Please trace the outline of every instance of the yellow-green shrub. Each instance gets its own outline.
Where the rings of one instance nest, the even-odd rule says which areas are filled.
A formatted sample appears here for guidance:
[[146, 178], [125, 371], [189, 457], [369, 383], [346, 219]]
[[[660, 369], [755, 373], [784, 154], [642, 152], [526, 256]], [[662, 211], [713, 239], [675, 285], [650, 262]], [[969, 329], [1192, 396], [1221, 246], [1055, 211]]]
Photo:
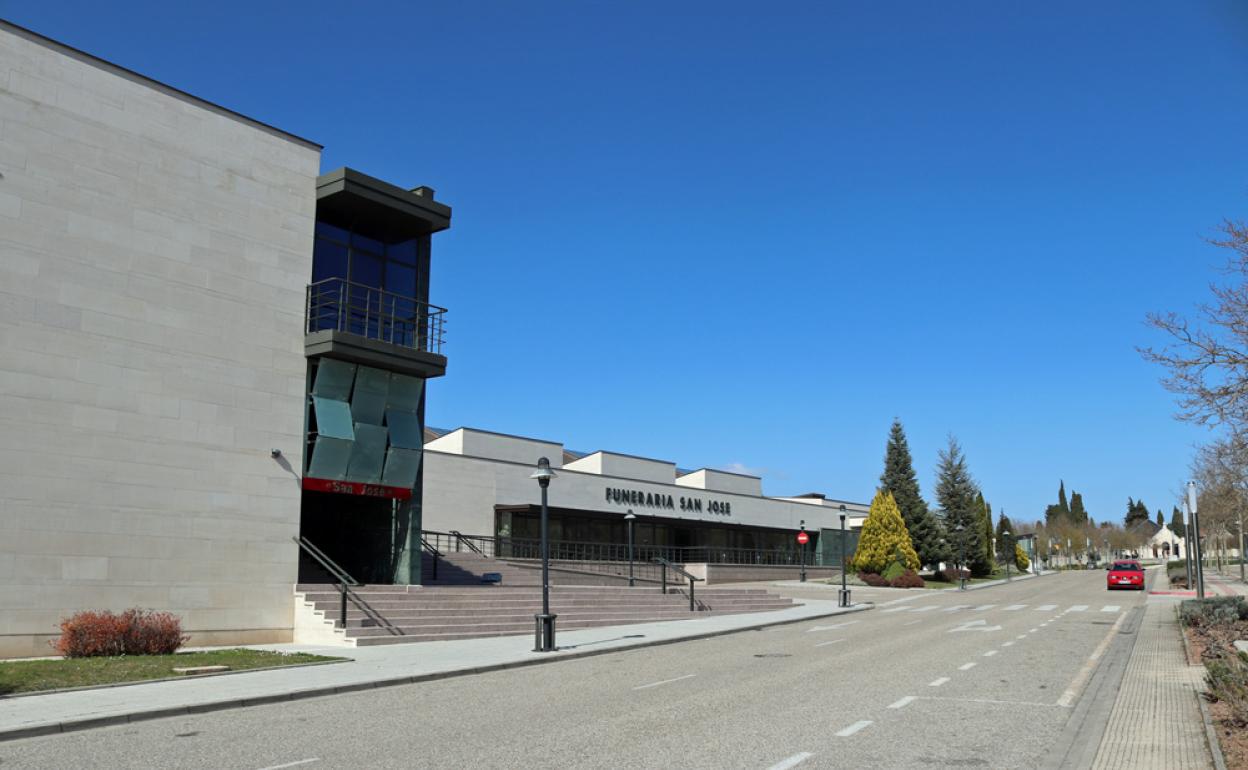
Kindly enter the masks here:
[[854, 571], [882, 574], [895, 562], [916, 571], [920, 568], [919, 558], [912, 545], [909, 533], [897, 505], [891, 493], [880, 490], [876, 494], [862, 528], [857, 548], [851, 564]]

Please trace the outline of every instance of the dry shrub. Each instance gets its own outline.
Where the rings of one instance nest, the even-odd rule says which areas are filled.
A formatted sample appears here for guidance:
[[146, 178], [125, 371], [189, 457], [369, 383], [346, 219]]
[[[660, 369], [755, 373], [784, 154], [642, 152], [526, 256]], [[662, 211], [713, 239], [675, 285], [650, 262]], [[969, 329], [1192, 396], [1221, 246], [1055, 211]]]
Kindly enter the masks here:
[[902, 574], [893, 579], [890, 584], [893, 588], [921, 588], [925, 586], [923, 579], [913, 570], [907, 570]]
[[122, 613], [86, 611], [77, 613], [60, 623], [61, 636], [50, 643], [57, 653], [68, 658], [104, 656], [173, 654], [188, 638], [182, 634], [179, 618], [171, 613], [132, 608]]

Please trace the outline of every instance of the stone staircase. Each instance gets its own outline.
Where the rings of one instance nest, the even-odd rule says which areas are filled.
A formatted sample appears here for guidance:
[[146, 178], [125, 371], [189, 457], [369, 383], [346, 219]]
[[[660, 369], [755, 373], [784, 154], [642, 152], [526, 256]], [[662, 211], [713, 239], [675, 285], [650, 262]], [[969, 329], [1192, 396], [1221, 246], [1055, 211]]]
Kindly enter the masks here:
[[[335, 639], [346, 645], [373, 645], [533, 634], [534, 616], [541, 607], [540, 569], [534, 565], [510, 563], [471, 553], [456, 553], [439, 560], [437, 581], [426, 563], [426, 586], [374, 585], [352, 589], [359, 601], [349, 600], [345, 631], [340, 625], [340, 596], [334, 585], [321, 582], [302, 583], [296, 587], [297, 615], [312, 623], [318, 639]], [[558, 629], [563, 630], [698, 618], [714, 615], [772, 611], [794, 606], [793, 600], [757, 589], [707, 587], [694, 590], [697, 611], [690, 612], [687, 586], [672, 584], [665, 595], [657, 585], [644, 583], [629, 588], [617, 575], [593, 572], [586, 564], [582, 568], [552, 569], [551, 610], [558, 614]], [[500, 584], [481, 583], [483, 573], [500, 573]]]

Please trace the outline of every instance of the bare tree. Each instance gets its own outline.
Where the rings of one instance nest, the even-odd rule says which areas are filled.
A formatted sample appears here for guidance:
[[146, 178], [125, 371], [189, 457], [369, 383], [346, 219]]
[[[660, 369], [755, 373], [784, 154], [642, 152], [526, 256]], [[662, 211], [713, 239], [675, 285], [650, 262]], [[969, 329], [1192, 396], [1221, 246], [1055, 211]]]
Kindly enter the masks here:
[[1248, 428], [1248, 224], [1226, 220], [1220, 228], [1221, 237], [1209, 240], [1214, 245], [1230, 250], [1225, 271], [1230, 278], [1224, 285], [1210, 284], [1214, 302], [1198, 306], [1198, 321], [1194, 323], [1174, 312], [1149, 314], [1147, 323], [1169, 335], [1170, 342], [1161, 348], [1147, 347], [1138, 349], [1145, 359], [1162, 365], [1169, 372], [1161, 383], [1179, 398], [1179, 419], [1213, 427], [1226, 427], [1236, 434]]

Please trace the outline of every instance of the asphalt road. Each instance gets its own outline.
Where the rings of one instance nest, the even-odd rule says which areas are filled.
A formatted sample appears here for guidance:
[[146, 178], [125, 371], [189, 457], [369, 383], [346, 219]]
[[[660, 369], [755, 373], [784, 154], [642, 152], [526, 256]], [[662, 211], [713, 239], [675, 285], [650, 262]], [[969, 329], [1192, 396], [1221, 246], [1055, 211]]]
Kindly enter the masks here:
[[1115, 690], [1112, 673], [1130, 651], [1132, 619], [1144, 602], [1140, 592], [1106, 592], [1104, 571], [1066, 574], [962, 593], [911, 590], [903, 602], [862, 613], [707, 639], [448, 680], [30, 739], [0, 744], [0, 768], [332, 768], [361, 767], [496, 768], [918, 768], [1016, 768], [1074, 765], [1081, 749], [1094, 751]]

